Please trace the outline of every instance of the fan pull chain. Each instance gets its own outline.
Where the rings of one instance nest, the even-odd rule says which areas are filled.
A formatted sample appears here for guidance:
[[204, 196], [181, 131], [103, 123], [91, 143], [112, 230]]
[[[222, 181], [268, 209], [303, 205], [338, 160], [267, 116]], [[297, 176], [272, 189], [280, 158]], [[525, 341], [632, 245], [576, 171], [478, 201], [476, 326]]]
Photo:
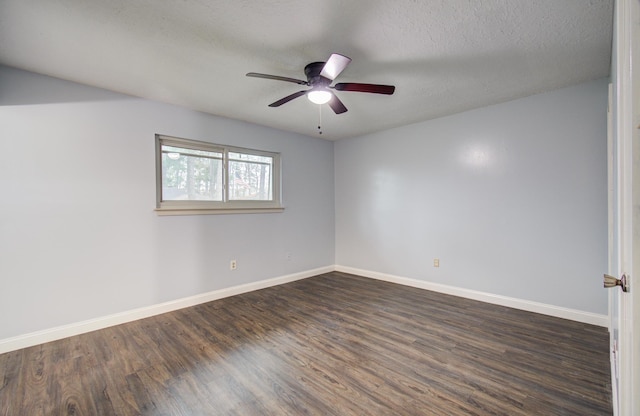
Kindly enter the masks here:
[[319, 111], [318, 131], [318, 134], [321, 135], [322, 135], [322, 131], [321, 127], [322, 121], [322, 105], [318, 105]]

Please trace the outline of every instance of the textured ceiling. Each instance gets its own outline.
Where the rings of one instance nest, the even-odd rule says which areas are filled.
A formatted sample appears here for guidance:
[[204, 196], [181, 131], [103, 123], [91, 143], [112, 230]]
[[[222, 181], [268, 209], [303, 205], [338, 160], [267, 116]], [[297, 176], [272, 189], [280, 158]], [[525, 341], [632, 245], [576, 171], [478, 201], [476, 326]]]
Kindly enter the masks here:
[[93, 86], [188, 107], [192, 109], [317, 137], [318, 106], [301, 97], [278, 108], [268, 108], [268, 104], [301, 89], [299, 84], [245, 77], [251, 71], [304, 79], [303, 67], [309, 62], [326, 60], [334, 51], [354, 59], [335, 82], [358, 82], [396, 85], [396, 94], [388, 96], [343, 91], [337, 93], [350, 111], [340, 115], [333, 114], [328, 106], [322, 106], [323, 138], [333, 140], [391, 128], [571, 85], [609, 75], [611, 51], [613, 0], [348, 0], [0, 0], [0, 63]]

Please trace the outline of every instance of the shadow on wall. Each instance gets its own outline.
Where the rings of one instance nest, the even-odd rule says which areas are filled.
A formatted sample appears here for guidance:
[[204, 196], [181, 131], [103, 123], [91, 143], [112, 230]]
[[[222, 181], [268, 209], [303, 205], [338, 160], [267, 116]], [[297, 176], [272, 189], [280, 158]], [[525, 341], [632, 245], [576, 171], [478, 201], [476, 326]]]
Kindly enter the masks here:
[[51, 82], [51, 77], [36, 74], [0, 65], [0, 106], [25, 105], [31, 105], [57, 103], [86, 102], [121, 100], [128, 98], [135, 99], [133, 97], [97, 88], [88, 88], [83, 85], [68, 81], [58, 80]]

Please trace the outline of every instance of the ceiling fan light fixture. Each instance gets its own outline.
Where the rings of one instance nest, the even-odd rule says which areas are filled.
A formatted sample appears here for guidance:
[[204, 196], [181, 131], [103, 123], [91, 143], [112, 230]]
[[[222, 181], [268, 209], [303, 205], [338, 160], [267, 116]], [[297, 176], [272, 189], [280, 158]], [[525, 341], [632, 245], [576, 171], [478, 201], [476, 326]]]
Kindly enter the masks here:
[[316, 104], [324, 104], [330, 101], [332, 96], [332, 93], [326, 90], [322, 89], [320, 90], [312, 90], [307, 93], [307, 96], [310, 101]]

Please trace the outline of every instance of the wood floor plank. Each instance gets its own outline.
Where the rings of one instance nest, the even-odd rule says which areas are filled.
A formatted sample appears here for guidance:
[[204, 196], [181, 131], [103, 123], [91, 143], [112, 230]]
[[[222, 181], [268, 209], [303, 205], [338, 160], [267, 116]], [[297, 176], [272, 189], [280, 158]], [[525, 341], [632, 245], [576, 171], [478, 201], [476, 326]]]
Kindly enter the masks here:
[[0, 415], [180, 415], [203, 414], [232, 415], [505, 415], [612, 415], [607, 329], [347, 274], [335, 272], [223, 299], [126, 324], [0, 355]]

